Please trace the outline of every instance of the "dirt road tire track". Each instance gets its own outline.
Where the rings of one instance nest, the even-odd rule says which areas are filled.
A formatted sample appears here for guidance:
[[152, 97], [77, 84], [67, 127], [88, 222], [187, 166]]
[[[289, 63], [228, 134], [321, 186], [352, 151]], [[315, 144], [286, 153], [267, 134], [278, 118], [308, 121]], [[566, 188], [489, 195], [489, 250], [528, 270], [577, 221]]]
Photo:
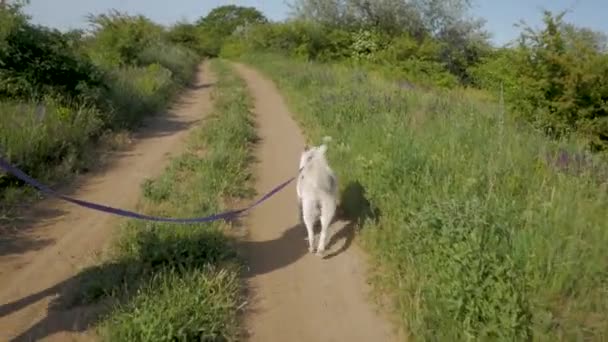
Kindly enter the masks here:
[[[35, 216], [32, 224], [21, 228], [19, 236], [20, 248], [0, 245], [0, 341], [6, 341], [16, 337], [21, 341], [53, 340], [58, 341], [85, 340], [92, 338], [85, 333], [97, 310], [93, 307], [77, 308], [68, 311], [49, 307], [55, 297], [70, 289], [70, 280], [83, 267], [94, 261], [94, 256], [104, 249], [120, 222], [116, 217], [48, 199], [38, 204], [27, 214]], [[71, 194], [77, 198], [135, 210], [140, 193], [140, 184], [145, 178], [157, 176], [166, 166], [172, 154], [178, 153], [182, 150], [184, 138], [192, 127], [200, 121], [211, 108], [210, 96], [212, 81], [207, 62], [199, 66], [194, 85], [185, 92], [168, 113], [150, 118], [134, 137], [134, 143], [128, 150], [112, 158], [111, 163], [102, 170], [83, 177], [78, 187]]]
[[[354, 246], [327, 260], [308, 253], [304, 229], [299, 223], [294, 183], [287, 188], [251, 213], [246, 224], [250, 233], [243, 247], [249, 269], [246, 275], [250, 298], [250, 304], [245, 315], [245, 326], [249, 341], [268, 342], [272, 341], [341, 342], [346, 341], [387, 342], [396, 340], [391, 326], [386, 319], [376, 312], [373, 305], [367, 301], [370, 289], [365, 280], [366, 268]], [[255, 102], [255, 112], [260, 140], [256, 155], [258, 162], [255, 166], [257, 193], [264, 193], [280, 182], [294, 175], [297, 171], [299, 156], [304, 146], [305, 140], [274, 84], [249, 67], [235, 63], [236, 70], [247, 83]], [[353, 234], [343, 222], [336, 222], [331, 228], [330, 236]], [[329, 246], [329, 254], [336, 253], [346, 241], [340, 239]]]

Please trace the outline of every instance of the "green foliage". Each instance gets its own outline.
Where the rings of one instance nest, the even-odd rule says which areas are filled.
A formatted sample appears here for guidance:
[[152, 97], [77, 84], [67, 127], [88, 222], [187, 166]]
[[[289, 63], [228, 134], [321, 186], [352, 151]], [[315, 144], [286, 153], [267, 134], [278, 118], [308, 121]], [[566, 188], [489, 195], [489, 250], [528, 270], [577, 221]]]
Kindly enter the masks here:
[[[374, 284], [393, 295], [394, 308], [404, 328], [418, 340], [447, 341], [474, 340], [510, 341], [601, 340], [607, 331], [608, 299], [605, 295], [607, 281], [605, 247], [608, 242], [607, 193], [594, 170], [584, 166], [578, 175], [560, 172], [551, 161], [559, 146], [507, 116], [503, 123], [498, 106], [470, 99], [463, 90], [430, 92], [399, 88], [395, 83], [375, 78], [367, 73], [347, 67], [294, 62], [281, 57], [256, 55], [247, 59], [274, 79], [293, 105], [298, 120], [313, 142], [326, 135], [334, 137], [335, 143], [327, 155], [338, 174], [343, 188], [352, 183], [360, 184], [377, 217], [363, 221], [359, 228], [363, 242], [378, 266]], [[581, 154], [581, 147], [565, 143], [561, 147]], [[608, 173], [608, 166], [597, 161]]]
[[436, 41], [427, 37], [421, 41], [419, 41], [407, 34], [402, 34], [391, 39], [390, 43], [386, 44], [386, 48], [381, 51], [381, 55], [377, 58], [386, 63], [393, 63], [407, 60], [413, 58], [430, 61], [438, 61], [438, 55], [441, 49], [441, 45]]
[[0, 48], [6, 48], [6, 44], [5, 40], [9, 35], [13, 34], [13, 31], [18, 28], [21, 27], [27, 23], [28, 17], [21, 12], [22, 4], [16, 4], [10, 3], [1, 8], [0, 9]]
[[552, 137], [559, 137], [576, 134], [585, 138], [592, 150], [604, 150], [608, 143], [608, 120], [606, 103], [608, 91], [608, 37], [589, 30], [562, 22], [563, 14], [555, 17], [549, 12], [544, 13], [545, 28], [537, 32], [529, 28], [525, 29], [518, 45], [514, 47], [495, 49], [490, 48], [482, 20], [470, 19], [466, 15], [470, 1], [443, 2], [439, 1], [419, 1], [407, 2], [387, 0], [373, 3], [355, 0], [327, 2], [312, 0], [294, 1], [295, 19], [280, 23], [262, 24], [237, 30], [232, 26], [222, 32], [230, 36], [223, 41], [222, 56], [234, 58], [253, 52], [278, 52], [301, 60], [340, 61], [362, 65], [406, 82], [452, 89], [457, 85], [481, 87], [503, 97], [515, 116], [524, 118]]
[[[411, 81], [443, 87], [452, 87], [457, 84], [470, 82], [469, 68], [490, 52], [479, 21], [466, 21], [459, 19], [462, 14], [449, 14], [448, 8], [439, 3], [427, 8], [428, 3], [411, 6], [402, 2], [386, 1], [373, 4], [356, 1], [336, 2], [306, 1], [296, 2], [296, 18], [281, 23], [261, 24], [235, 32], [225, 41], [227, 57], [233, 57], [251, 52], [279, 52], [302, 60], [344, 61], [370, 65], [402, 75]], [[425, 16], [435, 16], [437, 21], [446, 20], [440, 25], [431, 21], [424, 24]], [[445, 11], [436, 15], [432, 11]], [[395, 23], [407, 23], [401, 26]]]
[[18, 100], [40, 99], [46, 95], [50, 95], [68, 100], [84, 100], [93, 94], [94, 89], [102, 87], [102, 74], [86, 57], [78, 53], [73, 47], [75, 39], [71, 36], [62, 34], [58, 31], [32, 25], [19, 12], [4, 9], [0, 9], [0, 22], [4, 25], [0, 39], [0, 98]]
[[114, 314], [101, 328], [102, 339], [108, 341], [169, 341], [173, 340], [184, 341], [236, 341], [235, 337], [238, 333], [234, 316], [234, 308], [239, 304], [236, 300], [239, 283], [238, 273], [234, 271], [219, 271], [209, 266], [209, 270], [204, 270], [181, 275], [175, 271], [165, 271], [162, 276], [155, 277], [141, 288], [141, 294], [134, 299], [130, 304]]
[[174, 44], [186, 47], [193, 51], [200, 52], [200, 29], [195, 25], [190, 23], [184, 22], [179, 22], [169, 28], [165, 35], [168, 41]]
[[469, 66], [478, 62], [490, 49], [487, 39], [487, 35], [483, 30], [483, 21], [469, 18], [467, 12], [473, 2], [466, 0], [451, 1], [435, 0], [415, 0], [411, 1], [389, 0], [370, 1], [360, 0], [331, 1], [309, 0], [295, 0], [292, 4], [296, 18], [314, 22], [333, 29], [346, 29], [351, 32], [359, 32], [354, 46], [355, 58], [361, 57], [357, 51], [362, 50], [365, 56], [370, 55], [366, 51], [377, 49], [376, 39], [368, 37], [372, 32], [384, 34], [394, 38], [403, 35], [414, 38], [419, 44], [430, 37], [442, 46], [435, 57], [453, 74], [462, 82], [466, 84], [470, 81], [467, 71]]
[[238, 30], [247, 28], [248, 26], [267, 23], [267, 19], [263, 14], [253, 7], [244, 7], [233, 5], [226, 5], [215, 8], [197, 22], [197, 25], [200, 29], [200, 48], [203, 55], [214, 57], [219, 55], [223, 44], [228, 37]]
[[197, 55], [191, 50], [188, 49], [183, 46], [160, 41], [157, 41], [144, 48], [138, 55], [138, 60], [141, 65], [149, 65], [158, 64], [170, 71], [172, 77], [183, 85], [187, 84], [191, 79], [196, 67], [198, 59]]
[[171, 71], [158, 64], [152, 64], [145, 67], [124, 67], [106, 72], [106, 81], [109, 86], [107, 94], [108, 101], [104, 104], [108, 109], [107, 121], [113, 128], [128, 128], [136, 126], [143, 117], [155, 114], [164, 109], [170, 99], [179, 88], [173, 79]]
[[448, 70], [440, 60], [439, 55], [442, 50], [442, 45], [437, 41], [428, 37], [419, 42], [415, 39], [408, 35], [404, 34], [393, 38], [390, 42], [386, 44], [386, 48], [380, 51], [376, 55], [376, 67], [371, 69], [380, 70], [386, 78], [394, 79], [399, 81], [406, 80], [415, 84], [436, 86], [446, 88], [453, 88], [459, 84], [458, 78]]
[[[3, 155], [35, 177], [41, 177], [45, 180], [53, 179], [53, 175], [62, 178], [86, 165], [92, 158], [86, 156], [96, 139], [105, 134], [106, 129], [120, 129], [135, 127], [144, 116], [160, 112], [180, 87], [188, 83], [197, 65], [198, 56], [186, 47], [176, 45], [167, 40], [161, 27], [140, 16], [133, 17], [115, 12], [90, 18], [94, 25], [93, 35], [84, 35], [82, 31], [75, 30], [64, 33], [31, 24], [17, 4], [0, 9], [0, 113], [0, 146]], [[20, 185], [12, 176], [0, 174], [0, 198], [2, 215], [13, 204], [20, 200]]]
[[351, 47], [351, 55], [354, 60], [359, 61], [363, 60], [368, 61], [374, 60], [376, 58], [376, 54], [383, 48], [383, 42], [382, 38], [378, 33], [368, 30], [361, 30], [353, 33], [353, 41]]
[[576, 132], [586, 137], [592, 149], [602, 150], [608, 147], [608, 133], [606, 124], [608, 117], [606, 102], [608, 98], [608, 56], [603, 48], [603, 43], [600, 36], [592, 34], [587, 30], [564, 24], [562, 20], [564, 13], [554, 16], [549, 12], [544, 12], [545, 27], [539, 31], [525, 29], [516, 48], [503, 50], [473, 69], [478, 84], [496, 92], [503, 85], [505, 99], [514, 112], [533, 123], [540, 129], [552, 136], [559, 137]]
[[[332, 42], [330, 42], [327, 31], [323, 27], [313, 23], [302, 21], [294, 21], [294, 22], [270, 25], [258, 25], [240, 35], [241, 39], [247, 41], [252, 51], [273, 51], [286, 53], [294, 57], [305, 59], [312, 59], [321, 58], [322, 55], [327, 56], [332, 54]], [[340, 42], [334, 42], [333, 44], [340, 44]]]
[[91, 58], [98, 64], [111, 67], [115, 66], [130, 65], [137, 65], [139, 62], [139, 54], [151, 45], [161, 39], [163, 28], [141, 15], [131, 16], [114, 10], [107, 14], [89, 15], [89, 21], [93, 28], [93, 32], [94, 36], [90, 51]]
[[[0, 102], [0, 142], [3, 157], [29, 173], [40, 176], [47, 176], [49, 171], [47, 166], [61, 164], [69, 168], [77, 164], [77, 160], [82, 159], [82, 154], [91, 139], [99, 133], [102, 122], [100, 113], [93, 108], [85, 106], [66, 106], [51, 99], [46, 99], [42, 105], [37, 105], [36, 103]], [[6, 175], [0, 174], [0, 189], [9, 186], [12, 179]], [[11, 205], [0, 195], [0, 202], [6, 205]]]

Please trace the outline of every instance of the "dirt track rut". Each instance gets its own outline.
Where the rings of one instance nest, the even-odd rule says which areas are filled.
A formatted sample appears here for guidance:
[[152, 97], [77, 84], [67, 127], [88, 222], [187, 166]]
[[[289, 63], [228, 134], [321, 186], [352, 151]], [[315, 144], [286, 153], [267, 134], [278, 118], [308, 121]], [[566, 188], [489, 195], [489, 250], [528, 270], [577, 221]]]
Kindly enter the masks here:
[[[279, 341], [297, 342], [302, 341], [330, 342], [347, 341], [386, 342], [396, 340], [388, 321], [375, 311], [367, 299], [370, 290], [365, 280], [365, 266], [355, 246], [351, 246], [353, 229], [344, 222], [335, 222], [331, 229], [328, 259], [308, 254], [304, 228], [299, 224], [296, 200], [295, 183], [255, 210], [250, 214], [247, 224], [249, 235], [244, 247], [249, 266], [247, 280], [250, 293], [250, 303], [244, 319], [249, 340], [262, 342]], [[300, 154], [304, 146], [305, 140], [273, 83], [251, 68], [237, 64], [236, 69], [246, 81], [255, 100], [255, 112], [261, 141], [257, 153], [256, 176], [258, 193], [263, 193], [296, 173]]]

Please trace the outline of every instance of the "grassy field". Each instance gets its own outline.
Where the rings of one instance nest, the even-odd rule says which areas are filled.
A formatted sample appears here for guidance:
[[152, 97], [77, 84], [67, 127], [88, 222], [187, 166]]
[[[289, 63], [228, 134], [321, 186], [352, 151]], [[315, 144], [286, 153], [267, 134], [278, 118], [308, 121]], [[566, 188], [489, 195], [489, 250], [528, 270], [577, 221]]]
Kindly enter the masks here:
[[[239, 263], [232, 241], [224, 232], [231, 227], [221, 222], [193, 225], [184, 225], [131, 222], [123, 228], [110, 258], [100, 265], [83, 271], [79, 276], [81, 295], [71, 300], [71, 304], [103, 302], [110, 303], [112, 308], [99, 325], [98, 331], [104, 341], [233, 341], [238, 339], [237, 309], [241, 302]], [[214, 60], [212, 67], [218, 79], [213, 93], [214, 109], [212, 116], [193, 132], [186, 152], [173, 160], [165, 172], [159, 178], [143, 183], [142, 190], [144, 198], [141, 206], [146, 213], [174, 217], [188, 217], [209, 215], [227, 209], [224, 202], [248, 197], [254, 193], [250, 186], [251, 174], [248, 168], [252, 143], [255, 139], [255, 133], [249, 110], [251, 103], [243, 82], [222, 62]]]
[[[329, 150], [330, 159], [347, 191], [362, 191], [369, 201], [349, 202], [350, 195], [344, 194], [346, 211], [361, 216], [360, 240], [373, 257], [377, 271], [373, 276], [378, 289], [392, 295], [395, 313], [401, 324], [415, 339], [444, 341], [469, 340], [602, 340], [608, 338], [608, 259], [604, 248], [608, 244], [607, 185], [598, 183], [596, 161], [579, 162], [575, 157], [578, 147], [568, 142], [551, 143], [524, 125], [513, 122], [497, 105], [476, 99], [465, 91], [426, 92], [405, 89], [366, 72], [352, 68], [291, 61], [278, 56], [248, 56], [248, 61], [274, 79], [287, 97], [301, 125], [314, 144], [325, 134], [336, 138]], [[559, 162], [552, 161], [560, 149], [566, 151]]]

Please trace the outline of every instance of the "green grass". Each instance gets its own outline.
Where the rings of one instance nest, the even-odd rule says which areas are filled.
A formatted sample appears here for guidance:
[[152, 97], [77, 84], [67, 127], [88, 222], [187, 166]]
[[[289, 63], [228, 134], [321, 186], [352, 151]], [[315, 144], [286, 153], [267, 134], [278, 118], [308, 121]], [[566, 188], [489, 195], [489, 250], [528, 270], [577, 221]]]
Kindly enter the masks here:
[[[102, 124], [101, 113], [94, 108], [85, 106], [71, 107], [63, 106], [49, 98], [43, 106], [38, 106], [34, 103], [0, 102], [0, 154], [14, 164], [45, 183], [49, 181], [65, 177], [75, 169], [81, 168], [86, 164], [91, 164], [91, 160], [87, 154], [91, 149], [94, 136], [99, 135]], [[36, 193], [32, 188], [20, 186], [15, 179], [0, 171], [0, 223], [3, 218], [12, 217], [14, 206], [22, 202], [25, 197], [32, 198]]]
[[[376, 270], [372, 276], [378, 289], [391, 295], [395, 317], [414, 339], [437, 341], [488, 340], [508, 341], [601, 340], [608, 338], [608, 221], [608, 191], [590, 171], [577, 175], [561, 172], [544, 160], [560, 146], [574, 152], [578, 147], [567, 143], [551, 143], [542, 136], [506, 117], [502, 125], [498, 106], [475, 99], [463, 90], [428, 92], [406, 90], [363, 71], [346, 67], [297, 62], [274, 56], [248, 56], [247, 61], [273, 78], [284, 93], [311, 141], [317, 145], [325, 134], [335, 138], [327, 153], [341, 180], [346, 211], [360, 216], [360, 240], [373, 257]], [[352, 188], [366, 198], [351, 200]]]
[[[99, 324], [98, 331], [103, 341], [234, 341], [240, 337], [236, 309], [242, 303], [238, 260], [232, 240], [225, 234], [226, 224], [219, 222], [190, 225], [165, 224], [142, 222], [129, 222], [119, 235], [110, 258], [100, 265], [85, 270], [78, 276], [80, 287], [79, 295], [66, 302], [71, 305], [103, 301], [112, 303], [112, 308]], [[160, 177], [146, 182], [141, 186], [144, 197], [141, 207], [149, 214], [176, 217], [204, 216], [226, 210], [225, 201], [249, 197], [254, 193], [250, 186], [251, 174], [248, 167], [252, 144], [256, 137], [249, 110], [251, 102], [244, 83], [222, 62], [214, 61], [212, 65], [218, 80], [213, 91], [214, 113], [191, 134], [187, 151], [175, 159]]]
[[186, 84], [191, 79], [199, 57], [192, 51], [179, 45], [178, 45], [158, 42], [143, 50], [139, 56], [139, 63], [148, 64], [153, 64], [158, 63], [172, 72], [172, 76], [183, 84]]
[[122, 127], [131, 128], [137, 126], [144, 117], [156, 114], [166, 108], [172, 98], [180, 89], [180, 80], [172, 78], [172, 72], [159, 64], [151, 64], [145, 67], [121, 67], [107, 72], [107, 82], [109, 86], [107, 103], [106, 104], [108, 116], [105, 121], [112, 127]]

